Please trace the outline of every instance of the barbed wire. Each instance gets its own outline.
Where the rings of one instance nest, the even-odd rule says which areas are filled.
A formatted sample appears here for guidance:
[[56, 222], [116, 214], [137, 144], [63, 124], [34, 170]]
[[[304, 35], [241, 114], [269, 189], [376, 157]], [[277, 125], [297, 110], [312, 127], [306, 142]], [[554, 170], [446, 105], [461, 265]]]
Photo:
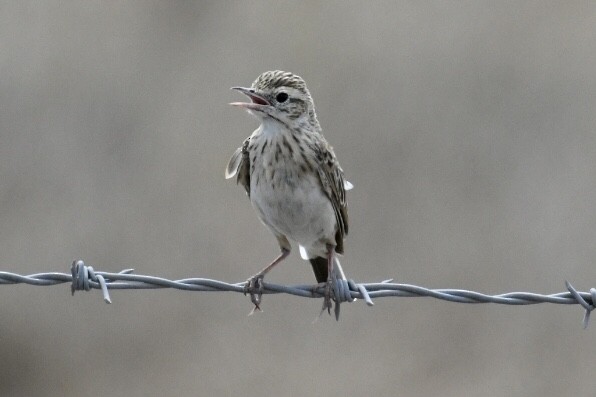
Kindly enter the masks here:
[[[492, 303], [510, 305], [531, 305], [543, 303], [562, 304], [578, 304], [584, 308], [583, 327], [587, 329], [591, 311], [595, 309], [596, 295], [596, 288], [592, 288], [587, 292], [577, 291], [569, 282], [565, 281], [567, 291], [553, 294], [541, 294], [526, 292], [514, 292], [492, 295], [461, 289], [430, 289], [416, 285], [393, 283], [391, 279], [376, 283], [357, 283], [352, 280], [336, 279], [333, 286], [334, 298], [337, 303], [363, 299], [367, 305], [373, 306], [372, 298], [391, 297], [429, 297], [450, 302], [474, 304], [483, 303]], [[0, 271], [0, 285], [24, 284], [40, 286], [47, 286], [67, 283], [71, 283], [71, 291], [74, 296], [75, 291], [97, 289], [102, 289], [103, 298], [106, 303], [112, 303], [108, 289], [148, 289], [171, 288], [182, 290], [211, 292], [222, 291], [246, 293], [247, 282], [231, 283], [203, 278], [191, 278], [172, 280], [154, 276], [132, 274], [135, 269], [126, 269], [116, 273], [96, 271], [81, 260], [75, 260], [71, 267], [71, 274], [54, 272], [25, 275]], [[263, 282], [262, 294], [274, 294], [283, 293], [302, 297], [319, 298], [324, 296], [324, 288], [323, 284], [313, 285], [281, 285]], [[336, 316], [339, 316], [339, 305], [336, 305]]]

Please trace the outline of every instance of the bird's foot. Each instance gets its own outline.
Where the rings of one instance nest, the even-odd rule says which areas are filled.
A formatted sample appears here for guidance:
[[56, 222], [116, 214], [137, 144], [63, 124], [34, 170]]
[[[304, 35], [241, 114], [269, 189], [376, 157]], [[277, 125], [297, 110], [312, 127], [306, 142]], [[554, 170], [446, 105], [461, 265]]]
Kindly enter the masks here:
[[331, 303], [332, 291], [332, 280], [330, 277], [325, 284], [324, 295], [324, 299], [323, 306], [321, 311], [321, 315], [326, 309], [329, 314], [331, 314], [332, 302]]
[[249, 294], [252, 302], [255, 306], [249, 314], [252, 315], [256, 311], [263, 311], [260, 307], [261, 300], [263, 289], [263, 284], [264, 274], [259, 273], [247, 279], [244, 289], [244, 295]]

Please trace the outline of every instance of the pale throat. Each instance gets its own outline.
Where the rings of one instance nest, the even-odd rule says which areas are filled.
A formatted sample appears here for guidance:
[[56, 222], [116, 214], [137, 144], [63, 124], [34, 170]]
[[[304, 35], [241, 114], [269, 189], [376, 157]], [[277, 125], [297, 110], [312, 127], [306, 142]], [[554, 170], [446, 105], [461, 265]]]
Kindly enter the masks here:
[[278, 120], [268, 117], [266, 117], [261, 120], [261, 124], [254, 134], [262, 135], [261, 136], [266, 139], [272, 139], [281, 138], [281, 134], [287, 134], [291, 133], [290, 129], [289, 129], [287, 124]]

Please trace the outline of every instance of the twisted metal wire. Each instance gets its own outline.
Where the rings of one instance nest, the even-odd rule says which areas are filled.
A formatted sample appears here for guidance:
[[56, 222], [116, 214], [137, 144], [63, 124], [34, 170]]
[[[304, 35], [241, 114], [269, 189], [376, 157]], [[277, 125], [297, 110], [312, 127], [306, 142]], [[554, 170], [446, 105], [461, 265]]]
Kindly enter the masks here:
[[[372, 298], [391, 297], [428, 297], [458, 303], [492, 303], [510, 305], [530, 305], [542, 303], [563, 304], [580, 304], [585, 310], [582, 327], [587, 328], [591, 311], [595, 309], [596, 297], [596, 288], [592, 288], [587, 292], [579, 292], [569, 282], [565, 281], [567, 291], [553, 294], [541, 294], [526, 292], [513, 292], [495, 295], [489, 295], [473, 291], [458, 289], [430, 289], [414, 285], [393, 283], [391, 279], [376, 283], [357, 283], [352, 280], [344, 280], [338, 279], [333, 286], [335, 301], [343, 302], [363, 299], [368, 306], [374, 305]], [[223, 291], [246, 293], [247, 282], [232, 283], [202, 278], [192, 278], [173, 280], [152, 276], [132, 274], [133, 269], [126, 269], [116, 273], [94, 271], [93, 267], [85, 265], [82, 260], [75, 260], [71, 267], [71, 274], [54, 272], [23, 275], [0, 271], [0, 285], [17, 284], [25, 284], [43, 286], [71, 283], [72, 294], [79, 290], [101, 289], [105, 303], [111, 303], [109, 289], [143, 289], [172, 288], [181, 290], [214, 292]], [[269, 283], [263, 283], [262, 294], [273, 294], [282, 293], [311, 298], [319, 298], [324, 296], [324, 285], [298, 285], [288, 286]]]

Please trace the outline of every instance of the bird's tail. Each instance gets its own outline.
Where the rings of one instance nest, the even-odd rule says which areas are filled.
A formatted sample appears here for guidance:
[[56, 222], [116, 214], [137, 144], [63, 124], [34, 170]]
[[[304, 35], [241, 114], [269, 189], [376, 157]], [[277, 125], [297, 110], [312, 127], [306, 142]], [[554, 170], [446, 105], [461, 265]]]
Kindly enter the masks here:
[[326, 282], [328, 277], [328, 263], [327, 258], [319, 257], [309, 259], [312, 266], [315, 277], [318, 283]]
[[[316, 257], [309, 260], [312, 266], [314, 274], [318, 283], [327, 282], [328, 276], [328, 264], [327, 258], [321, 257]], [[334, 265], [333, 269], [336, 278], [346, 280], [346, 278], [338, 258], [337, 259], [337, 255], [334, 255]]]

